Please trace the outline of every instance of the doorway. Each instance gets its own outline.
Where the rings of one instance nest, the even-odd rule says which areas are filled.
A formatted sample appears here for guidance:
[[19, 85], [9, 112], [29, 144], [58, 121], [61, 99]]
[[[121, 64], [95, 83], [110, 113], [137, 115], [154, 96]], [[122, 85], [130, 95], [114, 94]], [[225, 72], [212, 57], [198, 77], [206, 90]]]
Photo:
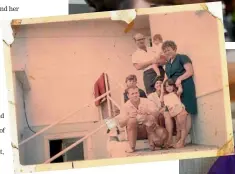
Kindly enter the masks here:
[[[49, 142], [50, 154], [50, 158], [54, 156], [60, 152], [61, 150], [62, 152], [62, 140], [50, 140]], [[57, 163], [64, 162], [63, 157], [63, 155], [60, 156], [54, 160], [50, 162], [53, 163]]]
[[[84, 146], [83, 142], [82, 142], [62, 155], [58, 157], [50, 163], [57, 163], [73, 161], [85, 160], [84, 153]], [[77, 141], [83, 137], [78, 137], [76, 138], [71, 138], [61, 139], [53, 140], [49, 140], [49, 150], [50, 158], [54, 156]]]

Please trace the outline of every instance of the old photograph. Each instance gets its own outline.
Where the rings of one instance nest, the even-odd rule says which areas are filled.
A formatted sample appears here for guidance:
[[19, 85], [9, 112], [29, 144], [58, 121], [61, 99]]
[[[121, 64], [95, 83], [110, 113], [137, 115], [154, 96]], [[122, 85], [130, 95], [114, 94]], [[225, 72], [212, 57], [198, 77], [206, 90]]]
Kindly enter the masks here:
[[[190, 8], [179, 12], [167, 7], [155, 7], [148, 10], [139, 10], [132, 27], [123, 21], [110, 19], [110, 13], [91, 14], [84, 14], [22, 20], [20, 24], [15, 22], [15, 40], [10, 48], [10, 53], [6, 58], [11, 66], [12, 80], [14, 91], [11, 99], [16, 103], [11, 108], [13, 121], [11, 125], [16, 132], [19, 161], [22, 166], [38, 165], [45, 170], [58, 169], [54, 166], [81, 167], [88, 167], [115, 164], [195, 158], [217, 156], [219, 150], [228, 142], [233, 146], [231, 139], [233, 135], [228, 84], [228, 76], [222, 23], [206, 11], [200, 11], [201, 5], [195, 5], [195, 9]], [[161, 13], [157, 12], [159, 8], [163, 8]], [[227, 151], [232, 154], [233, 149]]]

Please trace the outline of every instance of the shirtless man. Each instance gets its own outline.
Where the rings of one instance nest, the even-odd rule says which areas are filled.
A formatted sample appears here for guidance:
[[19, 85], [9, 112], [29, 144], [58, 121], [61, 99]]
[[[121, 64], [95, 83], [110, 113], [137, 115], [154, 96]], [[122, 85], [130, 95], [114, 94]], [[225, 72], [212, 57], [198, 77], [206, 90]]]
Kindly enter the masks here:
[[120, 127], [127, 127], [127, 135], [129, 143], [129, 149], [125, 152], [127, 152], [131, 153], [135, 151], [136, 144], [136, 140], [142, 138], [144, 138], [139, 136], [145, 134], [145, 139], [147, 139], [147, 131], [145, 126], [143, 126], [143, 125], [145, 121], [146, 115], [150, 115], [156, 118], [158, 117], [159, 113], [156, 107], [155, 108], [155, 104], [146, 98], [142, 98], [139, 96], [139, 92], [138, 87], [134, 86], [130, 86], [127, 90], [128, 94], [127, 94], [129, 99], [123, 106], [121, 110], [121, 114], [120, 115], [117, 119], [118, 122]]

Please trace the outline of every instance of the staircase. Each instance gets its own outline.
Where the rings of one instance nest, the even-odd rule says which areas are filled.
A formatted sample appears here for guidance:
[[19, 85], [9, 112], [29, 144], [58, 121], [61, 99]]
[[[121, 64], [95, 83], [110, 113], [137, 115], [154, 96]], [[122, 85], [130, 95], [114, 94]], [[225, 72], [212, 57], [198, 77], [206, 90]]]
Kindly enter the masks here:
[[[136, 145], [136, 151], [133, 153], [127, 153], [125, 152], [128, 147], [128, 142], [125, 137], [125, 131], [123, 130], [120, 131], [120, 135], [117, 135], [114, 129], [109, 134], [108, 143], [107, 141], [107, 146], [109, 154], [109, 157], [114, 158], [124, 157], [149, 155], [158, 154], [162, 154], [172, 152], [177, 152], [181, 149], [172, 149], [174, 148], [168, 149], [164, 149], [160, 150], [152, 151], [149, 149], [148, 140], [137, 140]], [[183, 149], [187, 151], [187, 149], [190, 150], [194, 147], [191, 145], [191, 139], [189, 135], [186, 140], [186, 145], [188, 145], [184, 148]], [[173, 137], [173, 142], [175, 141], [175, 137]]]

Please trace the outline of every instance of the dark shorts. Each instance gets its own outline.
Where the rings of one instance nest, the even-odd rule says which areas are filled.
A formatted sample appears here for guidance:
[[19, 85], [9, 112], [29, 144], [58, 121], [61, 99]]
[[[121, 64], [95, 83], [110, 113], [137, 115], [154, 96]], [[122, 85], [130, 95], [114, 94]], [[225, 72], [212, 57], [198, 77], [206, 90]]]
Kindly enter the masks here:
[[157, 75], [157, 74], [152, 68], [145, 71], [144, 70], [143, 78], [145, 89], [147, 94], [149, 94], [153, 92], [155, 92], [155, 83], [158, 77], [162, 78], [163, 80], [164, 78], [165, 72], [162, 66], [159, 66], [160, 74], [161, 75]]
[[161, 114], [158, 116], [158, 120], [157, 121], [160, 126], [164, 128], [165, 128], [165, 120], [163, 114]]
[[[144, 140], [148, 139], [148, 135], [147, 131], [146, 126], [142, 124], [138, 124], [137, 127], [137, 140]], [[128, 132], [128, 129], [127, 130]]]
[[[146, 126], [142, 124], [138, 124], [137, 129], [137, 140], [144, 140], [148, 139], [148, 135], [147, 131]], [[163, 115], [162, 114], [160, 115], [159, 116], [157, 121], [160, 126], [164, 128], [165, 128], [165, 120]], [[172, 119], [173, 123], [173, 136], [177, 135], [176, 134], [176, 123], [174, 119]]]
[[147, 130], [145, 125], [138, 125], [137, 130], [137, 140], [144, 140], [148, 138]]

